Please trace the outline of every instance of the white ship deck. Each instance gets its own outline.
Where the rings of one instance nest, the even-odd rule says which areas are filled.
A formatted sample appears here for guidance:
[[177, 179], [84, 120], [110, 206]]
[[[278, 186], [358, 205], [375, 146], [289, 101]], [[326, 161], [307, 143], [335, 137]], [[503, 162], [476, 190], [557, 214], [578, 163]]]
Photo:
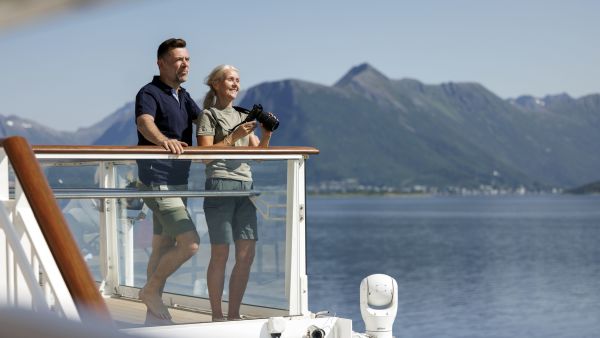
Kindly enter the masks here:
[[[110, 297], [104, 299], [112, 318], [115, 322], [118, 328], [127, 328], [147, 326], [155, 326], [156, 324], [150, 323], [146, 323], [146, 307], [141, 301], [133, 299], [116, 297]], [[187, 309], [177, 308], [170, 308], [169, 311], [172, 316], [172, 320], [173, 324], [187, 324], [206, 323], [211, 322], [211, 315], [208, 313], [204, 313]]]

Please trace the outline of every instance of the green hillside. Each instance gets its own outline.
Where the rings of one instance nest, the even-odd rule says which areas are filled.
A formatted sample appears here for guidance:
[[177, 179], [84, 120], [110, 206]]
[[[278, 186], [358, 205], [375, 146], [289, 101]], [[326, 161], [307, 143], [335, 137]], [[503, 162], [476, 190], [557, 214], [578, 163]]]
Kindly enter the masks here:
[[475, 188], [482, 185], [512, 188], [522, 185], [531, 189], [574, 186], [599, 178], [600, 157], [588, 155], [600, 146], [599, 124], [600, 106], [597, 102], [584, 97], [585, 104], [573, 99], [579, 109], [570, 110], [566, 104], [555, 110], [552, 102], [542, 109], [532, 109], [513, 101], [503, 100], [477, 83], [448, 83], [440, 85], [425, 85], [415, 80], [391, 80], [365, 63], [351, 70], [338, 83], [331, 87], [295, 80], [264, 83], [248, 90], [240, 105], [249, 106], [256, 102], [277, 113], [282, 123], [272, 143], [278, 145], [310, 145], [320, 149], [322, 154], [312, 160], [309, 176], [314, 181], [357, 179], [361, 184], [388, 185], [399, 188], [420, 185], [443, 187], [457, 186]]

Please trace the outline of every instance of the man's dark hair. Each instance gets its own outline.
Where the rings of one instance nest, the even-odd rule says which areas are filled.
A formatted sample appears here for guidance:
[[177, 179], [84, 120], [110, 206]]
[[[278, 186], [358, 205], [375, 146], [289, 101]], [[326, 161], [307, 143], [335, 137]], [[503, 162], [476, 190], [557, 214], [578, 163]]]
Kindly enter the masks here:
[[177, 48], [182, 48], [186, 47], [186, 41], [182, 39], [176, 38], [171, 38], [167, 40], [166, 40], [159, 45], [157, 52], [157, 58], [159, 59], [162, 57], [171, 50]]

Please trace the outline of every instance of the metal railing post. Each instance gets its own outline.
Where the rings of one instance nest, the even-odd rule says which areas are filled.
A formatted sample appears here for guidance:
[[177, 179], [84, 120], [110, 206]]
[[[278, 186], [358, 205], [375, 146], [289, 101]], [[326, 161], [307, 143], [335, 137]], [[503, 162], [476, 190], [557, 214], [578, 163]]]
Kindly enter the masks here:
[[[101, 271], [103, 279], [100, 291], [105, 295], [111, 295], [119, 285], [120, 281], [118, 237], [118, 231], [116, 209], [116, 199], [104, 199], [100, 213], [100, 251]], [[109, 161], [102, 161], [99, 166], [100, 188], [116, 188], [116, 170], [113, 163]]]
[[308, 294], [305, 252], [306, 252], [305, 233], [305, 194], [304, 190], [305, 184], [304, 159], [298, 159], [288, 160], [287, 177], [287, 200], [286, 235], [286, 295], [288, 299], [288, 303], [290, 315], [304, 315], [309, 313], [308, 306]]

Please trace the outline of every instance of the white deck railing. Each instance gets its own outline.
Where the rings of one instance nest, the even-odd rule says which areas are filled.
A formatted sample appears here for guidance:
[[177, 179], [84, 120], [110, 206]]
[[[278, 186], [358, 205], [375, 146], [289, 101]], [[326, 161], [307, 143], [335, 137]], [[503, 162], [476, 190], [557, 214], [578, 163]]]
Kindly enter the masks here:
[[3, 179], [0, 212], [0, 282], [0, 304], [10, 307], [15, 307], [42, 312], [47, 312], [51, 310], [70, 319], [78, 320], [79, 316], [73, 300], [61, 275], [29, 205], [23, 194], [18, 181], [16, 183], [14, 200], [9, 200], [7, 196], [8, 190], [8, 169], [6, 155], [2, 150], [0, 156], [0, 174]]
[[[238, 159], [252, 161], [271, 161], [283, 162], [284, 173], [280, 173], [285, 180], [285, 216], [278, 218], [285, 228], [285, 308], [272, 308], [258, 304], [244, 305], [241, 311], [265, 317], [275, 315], [309, 315], [305, 243], [305, 161], [308, 155], [319, 153], [315, 148], [295, 147], [276, 147], [267, 149], [245, 148], [205, 148], [189, 147], [183, 155], [171, 155], [156, 147], [96, 147], [34, 146], [35, 155], [45, 168], [56, 166], [65, 167], [91, 164], [97, 167], [98, 187], [93, 189], [78, 189], [75, 195], [59, 195], [69, 192], [56, 190], [57, 198], [99, 198], [105, 202], [100, 204], [99, 217], [99, 239], [100, 247], [99, 260], [101, 280], [97, 280], [102, 294], [109, 296], [114, 294], [136, 298], [138, 289], [134, 286], [135, 270], [133, 224], [124, 225], [118, 206], [118, 198], [107, 197], [119, 193], [121, 186], [118, 166], [130, 165], [139, 159], [164, 159], [191, 160], [196, 163], [214, 159]], [[9, 174], [11, 166], [3, 150], [0, 154], [0, 259], [8, 264], [0, 264], [0, 306], [22, 306], [37, 310], [52, 309], [69, 318], [78, 318], [77, 300], [72, 297], [42, 233], [18, 179]], [[167, 294], [163, 297], [172, 305], [197, 308], [208, 308], [208, 300], [193, 295]], [[130, 197], [145, 194], [128, 191]], [[14, 195], [9, 187], [14, 183]], [[106, 194], [98, 197], [98, 193]]]

